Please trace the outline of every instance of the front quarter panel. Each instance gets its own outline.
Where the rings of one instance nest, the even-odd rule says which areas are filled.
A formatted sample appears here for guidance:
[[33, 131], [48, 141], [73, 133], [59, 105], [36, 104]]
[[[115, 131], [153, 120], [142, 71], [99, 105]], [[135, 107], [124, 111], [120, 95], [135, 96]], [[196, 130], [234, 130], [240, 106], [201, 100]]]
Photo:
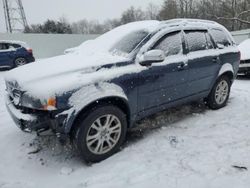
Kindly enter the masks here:
[[115, 84], [107, 82], [100, 82], [100, 83], [88, 85], [77, 91], [73, 94], [72, 95], [69, 100], [69, 103], [71, 107], [69, 110], [65, 111], [61, 114], [59, 115], [67, 114], [68, 116], [69, 117], [65, 120], [67, 121], [65, 124], [64, 131], [65, 133], [69, 133], [75, 119], [82, 110], [83, 109], [90, 104], [95, 101], [97, 101], [103, 98], [110, 97], [117, 97], [121, 98], [126, 101], [128, 100], [126, 95], [121, 87]]

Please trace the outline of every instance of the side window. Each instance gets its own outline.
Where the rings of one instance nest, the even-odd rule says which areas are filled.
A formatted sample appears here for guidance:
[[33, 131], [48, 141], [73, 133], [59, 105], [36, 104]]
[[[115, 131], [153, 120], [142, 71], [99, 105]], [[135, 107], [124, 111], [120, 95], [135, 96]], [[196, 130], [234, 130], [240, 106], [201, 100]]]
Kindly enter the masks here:
[[[190, 52], [200, 51], [202, 50], [211, 49], [212, 46], [209, 47], [209, 38], [208, 38], [206, 34], [208, 32], [204, 31], [185, 31], [187, 44]], [[211, 46], [212, 44], [212, 43], [210, 43]], [[211, 42], [211, 39], [210, 41]]]
[[21, 45], [17, 44], [9, 44], [10, 49], [11, 48], [16, 48], [14, 49], [21, 48]]
[[153, 49], [159, 49], [164, 51], [166, 56], [170, 56], [180, 54], [182, 51], [182, 41], [181, 32], [174, 32], [166, 35], [162, 38], [154, 45]]
[[217, 29], [211, 29], [211, 31], [210, 31], [213, 38], [216, 44], [220, 44], [226, 47], [230, 46], [232, 45], [230, 41], [227, 36], [227, 35], [224, 31]]
[[0, 43], [0, 50], [7, 50], [8, 49], [8, 45], [7, 45], [4, 43]]

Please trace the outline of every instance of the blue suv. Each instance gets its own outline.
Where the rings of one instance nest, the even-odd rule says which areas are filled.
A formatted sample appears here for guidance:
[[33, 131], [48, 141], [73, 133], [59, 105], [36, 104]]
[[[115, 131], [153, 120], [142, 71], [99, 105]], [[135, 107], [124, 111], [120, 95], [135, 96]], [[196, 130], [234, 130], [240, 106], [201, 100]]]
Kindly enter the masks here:
[[222, 26], [215, 22], [200, 20], [178, 19], [160, 22], [156, 21], [146, 21], [131, 23], [117, 28], [91, 41], [85, 42], [72, 53], [48, 59], [12, 70], [6, 77], [6, 85], [7, 89], [6, 101], [7, 109], [19, 128], [26, 132], [35, 131], [39, 132], [51, 129], [61, 138], [71, 137], [84, 160], [90, 162], [97, 162], [107, 158], [119, 150], [126, 137], [127, 130], [133, 127], [136, 121], [163, 110], [192, 101], [203, 99], [211, 109], [219, 109], [227, 105], [231, 87], [238, 71], [240, 59], [240, 54], [230, 33]]
[[35, 60], [34, 56], [33, 58], [33, 53], [32, 49], [28, 47], [26, 43], [17, 41], [0, 41], [0, 68], [9, 69], [24, 65], [28, 63], [36, 61]]

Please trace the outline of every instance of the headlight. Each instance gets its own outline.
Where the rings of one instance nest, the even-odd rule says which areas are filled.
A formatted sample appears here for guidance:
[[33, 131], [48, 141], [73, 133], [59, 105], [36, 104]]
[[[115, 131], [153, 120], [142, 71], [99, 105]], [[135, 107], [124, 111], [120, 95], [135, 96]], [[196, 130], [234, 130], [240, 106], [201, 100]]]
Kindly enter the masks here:
[[51, 111], [52, 110], [56, 110], [57, 109], [56, 106], [56, 98], [54, 97], [50, 97], [52, 98], [48, 98], [48, 99], [43, 101], [42, 104], [42, 108], [43, 110], [47, 110]]
[[15, 91], [13, 91], [12, 96], [14, 104], [17, 106], [20, 104], [21, 96], [21, 94], [19, 92]]
[[41, 99], [34, 97], [31, 96], [26, 93], [24, 95], [23, 93], [21, 100], [21, 104], [19, 105], [29, 108], [39, 110], [46, 110], [50, 111], [58, 109], [57, 108], [57, 106], [56, 97], [50, 97], [47, 99]]

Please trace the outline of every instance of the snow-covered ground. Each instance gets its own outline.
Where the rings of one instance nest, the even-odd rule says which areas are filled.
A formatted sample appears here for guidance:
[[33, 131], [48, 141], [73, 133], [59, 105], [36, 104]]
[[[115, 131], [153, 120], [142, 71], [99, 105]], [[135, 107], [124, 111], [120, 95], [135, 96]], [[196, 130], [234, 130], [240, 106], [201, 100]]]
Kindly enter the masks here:
[[[57, 187], [64, 188], [82, 187], [109, 188], [131, 187], [146, 188], [158, 187], [179, 188], [204, 188], [208, 187], [245, 188], [250, 187], [250, 79], [242, 78], [236, 81], [233, 87], [229, 104], [226, 108], [216, 111], [207, 110], [204, 106], [188, 105], [161, 113], [140, 123], [143, 131], [136, 130], [129, 134], [128, 140], [123, 150], [112, 157], [98, 164], [88, 165], [83, 163], [69, 145], [63, 147], [59, 144], [54, 136], [48, 136], [37, 137], [33, 135], [23, 133], [15, 126], [6, 110], [4, 103], [4, 83], [3, 78], [6, 72], [0, 72], [0, 188], [53, 188]], [[244, 167], [239, 168], [233, 166]]]

